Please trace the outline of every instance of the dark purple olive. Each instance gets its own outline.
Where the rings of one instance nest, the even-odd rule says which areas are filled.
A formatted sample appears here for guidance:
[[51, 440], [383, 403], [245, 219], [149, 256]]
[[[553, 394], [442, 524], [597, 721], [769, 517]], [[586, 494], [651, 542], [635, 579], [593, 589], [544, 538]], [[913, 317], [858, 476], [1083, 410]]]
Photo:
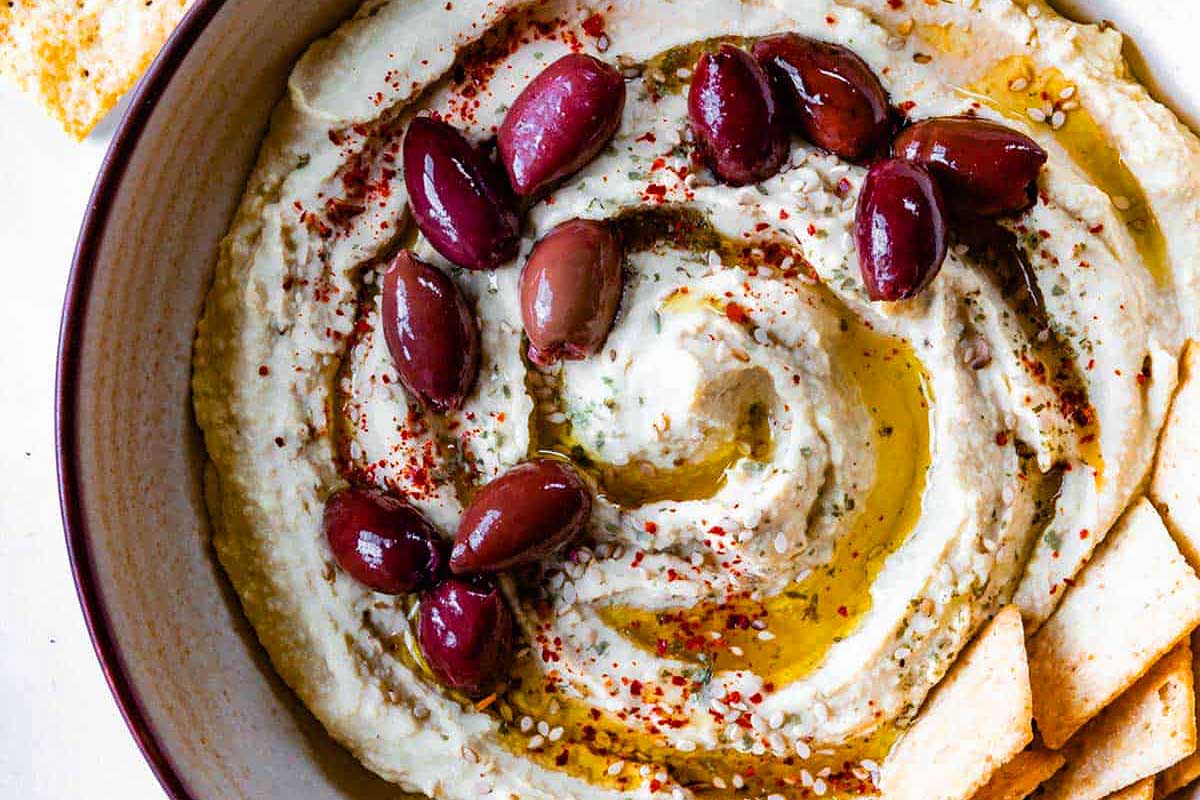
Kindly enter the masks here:
[[888, 159], [876, 163], [870, 168], [862, 186], [857, 204], [854, 234], [863, 280], [870, 299], [892, 301], [911, 298], [927, 286], [940, 270], [947, 248], [945, 214], [941, 192], [927, 169], [920, 164], [900, 159]]
[[762, 181], [778, 172], [786, 158], [788, 147], [787, 136], [778, 117], [776, 104], [766, 73], [748, 52], [724, 43], [716, 53], [707, 53], [700, 58], [689, 90], [688, 107], [691, 126], [703, 156], [716, 174], [724, 183], [737, 186]]
[[511, 612], [499, 590], [490, 581], [478, 579], [472, 581], [450, 578], [422, 596], [418, 624], [418, 641], [426, 662], [437, 678], [447, 686], [471, 695], [479, 694], [505, 675], [510, 657], [513, 635], [513, 620]]
[[784, 111], [808, 141], [849, 161], [859, 162], [882, 150], [890, 131], [887, 95], [875, 74], [859, 56], [847, 48], [788, 33], [766, 37], [755, 44], [753, 52], [770, 76]]
[[454, 574], [498, 571], [534, 562], [548, 556], [579, 533], [590, 516], [592, 499], [589, 489], [572, 466], [562, 461], [544, 458], [521, 463], [486, 485], [478, 492], [461, 519], [451, 556], [450, 567]]
[[376, 592], [398, 594], [431, 587], [445, 568], [447, 547], [435, 529], [416, 508], [401, 500], [372, 489], [348, 488], [333, 493], [326, 502], [323, 517], [323, 527], [334, 556], [341, 568], [358, 581]]
[[522, 273], [520, 283], [521, 312], [526, 333], [530, 341], [529, 358], [536, 363], [545, 366], [562, 358], [578, 360], [596, 352], [602, 347], [615, 318], [622, 288], [622, 253], [619, 237], [608, 223], [574, 218], [559, 225], [534, 245]]
[[477, 325], [471, 307], [455, 283], [444, 272], [418, 259], [410, 251], [400, 251], [384, 275], [381, 308], [383, 330], [390, 355], [404, 385], [427, 405], [442, 411], [460, 407], [475, 381], [479, 365], [479, 342]]
[[515, 257], [518, 244], [519, 222], [514, 200], [500, 169], [453, 127], [445, 122], [420, 116], [410, 123], [403, 145], [403, 163], [405, 183], [417, 227], [434, 248], [449, 261], [464, 268], [479, 270], [496, 268]]
[[953, 209], [961, 215], [977, 217], [990, 217], [1023, 211], [1036, 200], [1036, 178], [1047, 157], [1046, 152], [1028, 136], [998, 123], [970, 117], [944, 117], [921, 121], [901, 132], [893, 143], [893, 155], [926, 165], [938, 181]]
[[534, 78], [518, 96], [507, 113], [498, 134], [499, 154], [515, 191], [522, 196], [536, 195], [557, 181], [582, 168], [601, 151], [619, 127], [625, 100], [625, 86], [621, 74], [613, 67], [589, 55], [569, 54], [555, 61]]

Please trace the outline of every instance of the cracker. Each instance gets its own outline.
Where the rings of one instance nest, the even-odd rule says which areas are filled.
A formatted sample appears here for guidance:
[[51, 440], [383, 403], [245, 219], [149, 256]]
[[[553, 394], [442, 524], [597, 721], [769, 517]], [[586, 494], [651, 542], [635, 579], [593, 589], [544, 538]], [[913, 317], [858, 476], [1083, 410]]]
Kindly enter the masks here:
[[1042, 800], [1098, 800], [1166, 769], [1196, 749], [1196, 727], [1192, 656], [1189, 644], [1185, 641], [1159, 661], [1144, 677], [1077, 733], [1062, 751], [1066, 765], [1046, 783]]
[[1004, 608], [962, 654], [924, 705], [914, 724], [898, 742], [883, 767], [879, 786], [887, 800], [958, 800], [971, 797], [1003, 765], [1023, 749], [1032, 740], [1032, 703], [1021, 616], [1015, 605]]
[[[1156, 784], [1155, 795], [1160, 798], [1168, 795], [1180, 788], [1187, 785], [1200, 776], [1200, 752], [1194, 752], [1160, 774]], [[1193, 684], [1200, 691], [1200, 659], [1193, 656]], [[1200, 652], [1200, 630], [1192, 633], [1191, 644], [1193, 654]], [[1197, 711], [1200, 716], [1200, 703], [1197, 703]], [[1198, 717], [1198, 727], [1200, 727], [1200, 717]]]
[[1108, 796], [1107, 800], [1151, 800], [1155, 795], [1155, 791], [1156, 781], [1154, 776], [1150, 776], [1126, 788]]
[[1200, 623], [1200, 581], [1181, 555], [1152, 504], [1142, 498], [1128, 510], [1066, 595], [1058, 609], [1031, 640], [1029, 650], [1030, 673], [1034, 694], [1034, 716], [1045, 744], [1053, 750], [1063, 745], [1076, 731], [1137, 680], [1145, 671]]
[[988, 783], [974, 795], [973, 800], [1023, 800], [1052, 775], [1064, 764], [1065, 758], [1058, 752], [1038, 748], [1021, 751], [993, 774]]
[[1180, 363], [1180, 380], [1162, 434], [1150, 487], [1151, 498], [1162, 514], [1167, 526], [1189, 563], [1196, 569], [1200, 569], [1200, 343], [1190, 341]]
[[15, 81], [24, 90], [36, 96], [69, 133], [82, 140], [129, 89], [153, 60], [189, 5], [190, 0], [17, 0], [0, 4], [0, 73]]

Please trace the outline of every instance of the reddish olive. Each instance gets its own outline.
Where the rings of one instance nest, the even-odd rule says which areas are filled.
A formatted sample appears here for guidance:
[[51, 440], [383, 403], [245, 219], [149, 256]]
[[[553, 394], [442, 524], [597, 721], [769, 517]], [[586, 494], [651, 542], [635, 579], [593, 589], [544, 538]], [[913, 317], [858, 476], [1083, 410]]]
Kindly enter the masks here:
[[596, 352], [602, 347], [615, 318], [622, 288], [622, 252], [619, 237], [610, 224], [593, 220], [573, 219], [559, 225], [535, 244], [522, 273], [520, 283], [521, 312], [526, 333], [530, 341], [529, 358], [544, 367], [562, 358], [578, 360]]
[[940, 269], [946, 253], [947, 239], [944, 207], [940, 191], [927, 169], [920, 164], [900, 159], [888, 159], [873, 164], [864, 180], [857, 203], [854, 234], [864, 284], [871, 299], [892, 301], [911, 298], [927, 286]]
[[438, 679], [446, 686], [476, 696], [505, 675], [511, 654], [513, 635], [513, 616], [496, 585], [484, 579], [469, 581], [451, 578], [421, 596], [418, 624], [418, 642], [425, 661]]
[[435, 529], [416, 508], [401, 500], [372, 489], [348, 488], [333, 493], [326, 502], [323, 517], [323, 527], [334, 556], [340, 567], [356, 580], [375, 591], [388, 594], [411, 592], [432, 586], [445, 567], [447, 546]]
[[479, 367], [479, 338], [476, 320], [469, 304], [457, 285], [444, 272], [418, 259], [410, 251], [402, 251], [395, 258], [384, 275], [381, 308], [383, 330], [390, 355], [404, 385], [427, 405], [442, 411], [460, 407], [474, 383]]
[[619, 127], [625, 102], [626, 91], [622, 76], [615, 68], [589, 55], [576, 53], [563, 56], [547, 67], [524, 88], [506, 114], [498, 134], [499, 154], [515, 191], [522, 196], [534, 195], [586, 165], [603, 149]]
[[762, 181], [777, 173], [785, 160], [788, 148], [787, 136], [778, 117], [776, 102], [767, 77], [759, 63], [746, 51], [724, 43], [717, 52], [703, 54], [696, 67], [688, 97], [688, 107], [691, 126], [702, 155], [717, 176], [726, 184], [741, 185]]
[[962, 216], [989, 217], [1019, 212], [1029, 207], [1036, 200], [1036, 181], [1040, 169], [1047, 159], [1047, 153], [1031, 138], [1009, 127], [990, 121], [967, 117], [946, 117], [923, 120], [901, 132], [893, 143], [893, 155], [926, 165], [938, 181], [953, 209]]
[[519, 464], [486, 485], [478, 492], [461, 519], [450, 560], [451, 571], [456, 574], [499, 571], [534, 562], [548, 556], [580, 532], [590, 516], [592, 501], [588, 488], [575, 469], [563, 461], [541, 458]]
[[494, 269], [515, 257], [518, 244], [519, 222], [514, 199], [501, 170], [457, 130], [443, 121], [420, 116], [410, 123], [404, 140], [402, 156], [406, 188], [417, 227], [434, 248], [450, 262], [468, 269]]
[[789, 33], [766, 37], [755, 44], [753, 52], [770, 76], [784, 111], [806, 139], [824, 149], [852, 162], [863, 161], [883, 149], [890, 131], [890, 120], [887, 94], [873, 71], [856, 53], [844, 47]]

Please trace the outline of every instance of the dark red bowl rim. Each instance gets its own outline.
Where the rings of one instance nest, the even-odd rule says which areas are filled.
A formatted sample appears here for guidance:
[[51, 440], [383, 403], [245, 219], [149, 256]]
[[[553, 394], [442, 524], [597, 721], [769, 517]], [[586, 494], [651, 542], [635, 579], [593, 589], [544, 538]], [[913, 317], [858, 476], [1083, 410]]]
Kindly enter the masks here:
[[89, 295], [112, 204], [124, 178], [129, 161], [159, 101], [201, 33], [222, 7], [226, 0], [196, 0], [134, 90], [131, 101], [120, 122], [103, 161], [86, 210], [72, 260], [61, 316], [55, 394], [55, 437], [61, 512], [71, 569], [84, 620], [110, 691], [135, 741], [166, 794], [175, 800], [194, 800], [180, 773], [160, 742], [137, 691], [125, 670], [103, 595], [94, 576], [90, 537], [87, 529], [79, 455], [78, 406], [82, 353], [82, 338], [89, 307]]

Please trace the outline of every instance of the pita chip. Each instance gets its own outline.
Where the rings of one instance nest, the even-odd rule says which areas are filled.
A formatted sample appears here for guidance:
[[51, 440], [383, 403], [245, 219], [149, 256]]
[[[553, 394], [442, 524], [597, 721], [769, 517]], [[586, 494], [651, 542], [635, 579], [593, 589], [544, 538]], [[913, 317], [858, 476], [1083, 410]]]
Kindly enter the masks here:
[[879, 787], [887, 800], [961, 800], [971, 797], [1002, 766], [1022, 750], [1032, 740], [1031, 697], [1021, 617], [1015, 605], [1004, 608], [962, 654], [927, 701], [913, 725], [899, 741], [883, 766]]
[[1150, 776], [1126, 788], [1108, 796], [1107, 800], [1152, 800], [1155, 794], [1155, 776]]
[[1165, 653], [1185, 638], [1200, 622], [1200, 581], [1185, 561], [1153, 506], [1143, 498], [1129, 509], [1066, 594], [1058, 609], [1029, 642], [1030, 674], [1034, 692], [1034, 716], [1045, 744], [1052, 749], [1060, 747], [1083, 725], [1129, 687]]
[[[1194, 752], [1167, 769], [1159, 777], [1156, 784], [1155, 793], [1156, 797], [1162, 798], [1189, 784], [1200, 775], [1200, 752]], [[1200, 660], [1195, 657], [1196, 652], [1200, 652], [1200, 631], [1192, 633], [1191, 644], [1193, 655], [1193, 684], [1200, 692]], [[1200, 703], [1197, 703], [1198, 723], [1200, 729]]]
[[996, 771], [987, 784], [974, 795], [973, 800], [1023, 800], [1052, 775], [1065, 763], [1065, 758], [1059, 753], [1045, 749], [1035, 748], [1022, 751]]
[[1192, 657], [1190, 646], [1185, 642], [1170, 652], [1131, 688], [1077, 733], [1062, 751], [1067, 764], [1045, 784], [1042, 800], [1099, 800], [1166, 769], [1196, 749], [1196, 728]]
[[1181, 361], [1180, 381], [1163, 429], [1150, 486], [1150, 495], [1184, 555], [1194, 568], [1200, 569], [1200, 342], [1190, 341]]
[[0, 72], [37, 98], [71, 135], [81, 139], [87, 135], [147, 68], [182, 17], [191, 0], [14, 0], [0, 4]]

